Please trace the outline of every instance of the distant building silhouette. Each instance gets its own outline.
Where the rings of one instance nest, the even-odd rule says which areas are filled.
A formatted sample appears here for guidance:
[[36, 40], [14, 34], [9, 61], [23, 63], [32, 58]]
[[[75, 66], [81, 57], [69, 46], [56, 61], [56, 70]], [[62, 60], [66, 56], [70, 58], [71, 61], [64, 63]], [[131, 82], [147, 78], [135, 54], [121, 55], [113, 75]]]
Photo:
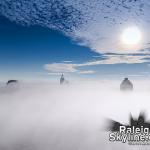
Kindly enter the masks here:
[[125, 78], [120, 85], [120, 90], [125, 91], [132, 91], [133, 89], [133, 85], [131, 81], [127, 78]]
[[6, 82], [7, 85], [14, 84], [18, 83], [18, 80], [8, 80], [7, 84]]
[[65, 79], [63, 74], [62, 73], [60, 80], [60, 84], [64, 84], [65, 83]]
[[61, 85], [64, 84], [69, 84], [69, 81], [66, 80], [63, 74], [62, 74], [60, 79], [60, 83]]

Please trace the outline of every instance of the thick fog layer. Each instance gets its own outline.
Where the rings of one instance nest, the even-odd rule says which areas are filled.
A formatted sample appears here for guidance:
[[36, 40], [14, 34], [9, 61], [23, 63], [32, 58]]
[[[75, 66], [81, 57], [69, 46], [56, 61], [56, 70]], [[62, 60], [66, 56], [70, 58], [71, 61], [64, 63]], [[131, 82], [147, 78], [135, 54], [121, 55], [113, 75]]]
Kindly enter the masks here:
[[[86, 82], [78, 84], [76, 83], [67, 85], [63, 85], [48, 83], [41, 83], [33, 84], [21, 83], [17, 86], [8, 86], [1, 84], [0, 91], [0, 149], [7, 150], [99, 150], [101, 149], [106, 150], [113, 149], [117, 150], [124, 149], [139, 149], [139, 147], [133, 146], [128, 146], [128, 144], [114, 143], [109, 142], [109, 135], [105, 128], [107, 124], [106, 120], [109, 118], [124, 123], [129, 123], [129, 115], [131, 112], [134, 117], [138, 117], [140, 111], [146, 111], [147, 115], [147, 119], [150, 119], [150, 81], [133, 81], [134, 85], [134, 91], [126, 93], [120, 92], [119, 87], [120, 81], [98, 81], [96, 82]], [[142, 146], [141, 149], [148, 149], [148, 146]]]

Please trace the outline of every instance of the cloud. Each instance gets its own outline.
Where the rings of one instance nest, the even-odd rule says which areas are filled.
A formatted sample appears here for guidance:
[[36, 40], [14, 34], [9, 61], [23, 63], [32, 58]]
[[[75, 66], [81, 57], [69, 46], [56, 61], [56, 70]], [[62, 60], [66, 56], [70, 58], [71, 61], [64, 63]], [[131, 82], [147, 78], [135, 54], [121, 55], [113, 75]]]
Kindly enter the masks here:
[[19, 24], [24, 25], [30, 26], [31, 25], [38, 25], [61, 31], [64, 33], [68, 34], [77, 28], [78, 28], [79, 24], [82, 24], [82, 20], [83, 20], [80, 10], [78, 10], [72, 5], [67, 5], [67, 3], [63, 0], [42, 0], [38, 1], [38, 0], [33, 1], [19, 0], [2, 0], [0, 3], [1, 8], [0, 10], [0, 14], [8, 18], [12, 21], [14, 21]]
[[56, 63], [48, 64], [44, 65], [44, 68], [51, 73], [71, 73], [88, 74], [92, 74], [96, 72], [92, 70], [80, 70], [81, 67], [90, 67], [100, 65], [124, 64], [138, 64], [145, 63], [150, 61], [150, 55], [148, 54], [140, 53], [142, 54], [103, 54], [101, 58], [95, 57], [98, 59], [80, 63], [70, 63], [72, 62]]
[[71, 63], [73, 62], [69, 60], [65, 60], [65, 61], [62, 62], [64, 63]]
[[96, 72], [92, 70], [88, 70], [86, 71], [80, 71], [79, 74], [92, 74]]
[[56, 63], [48, 64], [44, 65], [44, 69], [45, 69], [50, 72], [47, 74], [52, 75], [60, 75], [60, 73], [72, 73], [87, 74], [91, 74], [96, 73], [92, 70], [84, 70], [82, 71], [78, 70], [78, 64], [75, 64], [67, 62], [65, 63]]
[[[79, 0], [37, 0], [33, 1], [19, 0], [0, 0], [0, 14], [15, 22], [19, 24], [28, 26], [33, 25], [38, 25], [52, 29], [60, 31], [66, 35], [71, 37], [72, 39], [77, 41], [78, 44], [84, 45], [90, 47], [94, 51], [99, 53], [112, 52], [122, 53], [122, 48], [119, 43], [120, 34], [125, 27], [133, 25], [137, 25], [141, 30], [147, 28], [146, 32], [149, 36], [149, 25], [148, 20], [149, 22], [150, 4], [149, 0], [129, 0], [109, 0], [111, 1], [105, 0], [85, 0], [87, 1]], [[129, 53], [134, 50], [130, 48], [130, 51], [123, 51]], [[149, 43], [149, 39], [145, 39], [145, 43]], [[142, 46], [137, 49], [144, 48]], [[143, 22], [144, 22], [144, 26], [142, 27]]]
[[140, 55], [142, 56], [138, 55], [125, 55], [119, 54], [121, 55], [117, 54], [118, 55], [114, 54], [109, 54], [111, 55], [104, 55], [102, 56], [106, 59], [100, 60], [91, 61], [81, 64], [77, 65], [80, 66], [93, 66], [103, 64], [133, 64], [142, 63], [149, 62], [148, 58], [149, 59], [150, 59], [150, 55]]
[[76, 72], [77, 70], [75, 68], [75, 64], [67, 63], [51, 63], [53, 64], [48, 64], [44, 65], [44, 68], [50, 72], [55, 73], [63, 73], [72, 72]]

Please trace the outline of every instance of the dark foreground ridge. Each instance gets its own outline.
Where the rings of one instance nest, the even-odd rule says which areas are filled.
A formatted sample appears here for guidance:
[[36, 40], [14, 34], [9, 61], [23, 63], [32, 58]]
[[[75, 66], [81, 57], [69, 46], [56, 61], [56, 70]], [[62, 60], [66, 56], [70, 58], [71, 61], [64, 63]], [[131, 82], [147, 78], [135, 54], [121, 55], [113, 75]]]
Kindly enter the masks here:
[[139, 119], [134, 119], [131, 114], [130, 119], [130, 120], [129, 124], [124, 124], [126, 125], [119, 123], [121, 122], [118, 122], [113, 120], [109, 120], [109, 126], [108, 130], [114, 132], [119, 132], [120, 126], [124, 126], [132, 128], [134, 126], [136, 128], [141, 128], [139, 127], [143, 126], [143, 128], [149, 128], [150, 130], [150, 121], [146, 121], [146, 119], [144, 118], [146, 118], [144, 113], [140, 113], [139, 117], [137, 118]]

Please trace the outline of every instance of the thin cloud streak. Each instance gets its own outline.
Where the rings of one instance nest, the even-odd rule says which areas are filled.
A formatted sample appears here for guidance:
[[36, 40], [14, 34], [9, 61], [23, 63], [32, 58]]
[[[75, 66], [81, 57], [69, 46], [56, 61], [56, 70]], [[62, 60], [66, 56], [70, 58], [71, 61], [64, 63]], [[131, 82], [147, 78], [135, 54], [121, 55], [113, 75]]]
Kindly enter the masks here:
[[44, 69], [45, 69], [50, 72], [55, 73], [63, 73], [61, 72], [68, 73], [74, 73], [87, 74], [96, 73], [92, 70], [80, 70], [81, 66], [82, 68], [85, 67], [90, 66], [90, 67], [98, 65], [106, 65], [123, 64], [137, 64], [148, 63], [150, 59], [150, 55], [127, 55], [111, 54], [107, 54], [102, 56], [103, 59], [99, 60], [94, 60], [83, 63], [75, 64], [77, 63], [56, 63], [48, 64], [44, 65]]

